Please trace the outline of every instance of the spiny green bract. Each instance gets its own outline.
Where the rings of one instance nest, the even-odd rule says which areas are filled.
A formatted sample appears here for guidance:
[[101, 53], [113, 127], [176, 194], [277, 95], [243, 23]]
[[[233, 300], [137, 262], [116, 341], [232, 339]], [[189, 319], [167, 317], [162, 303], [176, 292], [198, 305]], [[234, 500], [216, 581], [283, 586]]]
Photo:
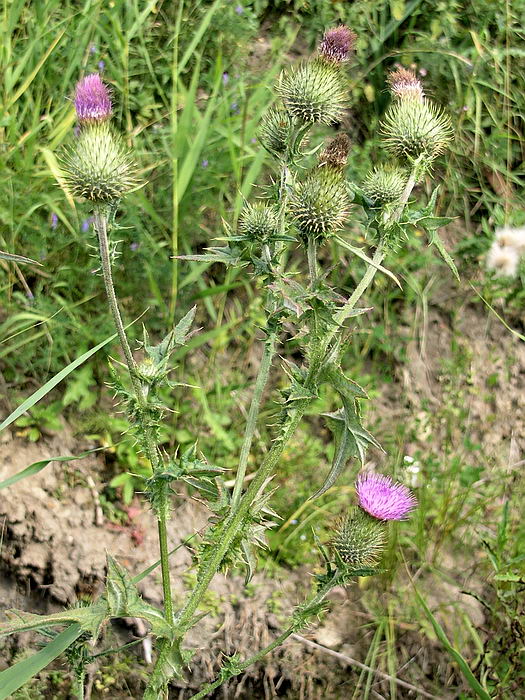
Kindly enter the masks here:
[[119, 199], [136, 186], [135, 172], [133, 160], [119, 136], [115, 134], [107, 123], [98, 123], [82, 128], [76, 142], [65, 154], [63, 158], [63, 167], [65, 183], [72, 196], [77, 197], [82, 197], [95, 202], [110, 202]]
[[432, 160], [445, 150], [452, 137], [452, 130], [449, 117], [443, 113], [441, 109], [424, 98], [422, 101], [410, 100], [397, 100], [391, 105], [386, 114], [382, 126], [382, 134], [385, 140], [385, 147], [396, 156], [403, 158], [416, 158], [422, 154], [430, 160]]
[[339, 556], [343, 562], [355, 569], [376, 565], [384, 549], [386, 539], [385, 524], [370, 516], [359, 508], [353, 508], [348, 515], [341, 519], [337, 527], [336, 533], [330, 543], [331, 547]]
[[318, 59], [303, 63], [281, 76], [276, 88], [291, 116], [299, 121], [312, 123], [317, 122], [329, 125], [341, 120], [347, 101], [347, 90], [342, 79], [342, 72], [340, 67]]
[[321, 167], [312, 172], [303, 182], [298, 184], [290, 199], [289, 209], [301, 234], [307, 237], [324, 238], [341, 228], [347, 216], [350, 203], [346, 181], [341, 171], [326, 167]]
[[262, 144], [267, 150], [275, 154], [280, 155], [285, 153], [290, 144], [293, 127], [292, 121], [288, 112], [281, 107], [273, 107], [267, 111], [263, 117], [259, 133], [259, 137]]
[[242, 210], [239, 221], [239, 228], [241, 232], [251, 239], [266, 241], [272, 238], [278, 231], [279, 225], [277, 213], [273, 207], [263, 204], [258, 203], [254, 205], [248, 203]]
[[378, 205], [399, 200], [404, 191], [407, 180], [407, 173], [402, 169], [397, 167], [379, 166], [368, 173], [363, 183], [362, 188], [367, 197], [372, 200], [373, 203]]

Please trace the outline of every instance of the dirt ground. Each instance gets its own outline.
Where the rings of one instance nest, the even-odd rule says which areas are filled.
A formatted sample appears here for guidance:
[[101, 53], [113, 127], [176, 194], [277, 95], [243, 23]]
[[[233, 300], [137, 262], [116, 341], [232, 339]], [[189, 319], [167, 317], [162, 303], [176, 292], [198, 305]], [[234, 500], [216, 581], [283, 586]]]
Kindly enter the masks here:
[[[104, 519], [97, 501], [104, 471], [104, 456], [98, 453], [80, 461], [50, 464], [43, 472], [2, 492], [0, 504], [0, 608], [14, 608], [46, 613], [102, 591], [105, 572], [105, 555], [108, 551], [135, 575], [153, 562], [157, 548], [156, 525], [146, 505], [131, 506], [127, 525], [117, 526]], [[415, 341], [413, 318], [406, 321], [408, 362], [399, 367], [396, 381], [387, 384], [375, 404], [373, 420], [379, 420], [382, 433], [400, 421], [419, 421], [418, 442], [406, 445], [405, 454], [411, 454], [426, 443], [424, 427], [450, 398], [450, 384], [443, 385], [443, 363], [463, 345], [468, 351], [468, 370], [456, 386], [468, 411], [469, 438], [480, 443], [485, 453], [493, 456], [498, 469], [505, 471], [520, 460], [524, 451], [525, 381], [525, 345], [480, 306], [460, 306], [446, 289], [416, 326]], [[286, 697], [296, 699], [349, 698], [360, 670], [351, 660], [364, 661], [370, 640], [360, 626], [368, 620], [361, 598], [367, 593], [358, 586], [333, 591], [334, 606], [321, 623], [276, 652], [264, 666], [255, 667], [213, 697], [222, 698], [259, 698]], [[198, 648], [193, 676], [172, 693], [174, 698], [190, 697], [190, 689], [213, 677], [222, 653], [248, 655], [270, 641], [290, 610], [310, 584], [308, 572], [298, 571], [267, 581], [259, 573], [246, 595], [241, 578], [217, 576], [206, 602], [211, 612], [194, 630], [188, 645]], [[438, 610], [441, 602], [454, 601], [464, 609], [478, 630], [483, 627], [484, 610], [475, 598], [461, 594], [467, 581], [471, 590], [482, 589], [484, 583], [476, 578], [476, 560], [458, 568], [454, 555], [443, 551], [441, 565], [451, 573], [447, 580], [434, 578], [426, 588], [424, 578], [419, 582], [428, 594], [429, 605]], [[6, 430], [0, 437], [0, 480], [28, 465], [47, 456], [76, 454], [86, 448], [65, 428], [62, 434], [30, 444]], [[445, 688], [457, 680], [452, 665], [445, 662], [437, 669], [434, 642], [415, 629], [403, 630], [403, 657], [410, 668], [399, 670], [399, 679], [419, 679], [423, 688], [426, 678], [442, 678], [441, 694], [428, 697], [453, 698]], [[170, 546], [178, 545], [186, 535], [205, 526], [207, 514], [203, 506], [182, 494], [176, 501], [170, 528]], [[184, 546], [172, 555], [172, 578], [176, 599], [182, 599], [192, 552]], [[35, 644], [35, 635], [28, 633], [5, 642], [0, 668], [4, 668], [13, 653]], [[158, 572], [140, 583], [141, 592], [149, 602], [162, 604]], [[377, 697], [390, 697], [389, 681], [375, 675], [371, 686]], [[113, 689], [109, 696], [117, 698], [141, 697], [131, 678], [126, 689]], [[143, 631], [131, 621], [115, 631], [124, 641]], [[397, 698], [426, 697], [421, 693], [398, 685]], [[91, 697], [108, 697], [107, 693], [98, 694], [96, 684], [89, 687]], [[453, 622], [446, 612], [440, 620], [447, 630]], [[134, 653], [143, 658], [145, 649], [139, 645]], [[308, 646], [308, 639], [319, 646]]]

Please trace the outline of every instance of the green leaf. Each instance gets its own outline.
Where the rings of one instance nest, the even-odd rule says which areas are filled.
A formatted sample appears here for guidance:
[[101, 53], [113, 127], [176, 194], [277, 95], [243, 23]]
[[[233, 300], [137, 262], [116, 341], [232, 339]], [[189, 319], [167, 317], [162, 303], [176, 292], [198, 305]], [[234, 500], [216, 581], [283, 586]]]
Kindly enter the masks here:
[[437, 637], [450, 656], [455, 660], [458, 665], [460, 670], [468, 684], [477, 697], [483, 700], [491, 700], [491, 697], [481, 685], [472, 672], [467, 662], [458, 650], [451, 644], [442, 628], [423, 599], [415, 585], [414, 590], [417, 600], [425, 615], [431, 624]]
[[460, 277], [456, 266], [452, 258], [446, 249], [443, 243], [439, 237], [436, 230], [432, 230], [428, 232], [430, 239], [430, 244], [435, 246], [450, 269], [457, 280], [460, 281]]
[[115, 559], [108, 555], [108, 571], [106, 585], [107, 613], [108, 617], [137, 617], [145, 619], [151, 624], [152, 632], [156, 636], [172, 638], [173, 631], [160, 610], [145, 602], [138, 593], [134, 582], [125, 569]]
[[22, 256], [8, 253], [4, 251], [0, 251], [0, 259], [4, 259], [13, 262], [27, 264], [32, 264], [36, 265], [41, 266], [41, 263], [32, 259]]
[[177, 345], [184, 345], [186, 340], [192, 324], [194, 320], [196, 312], [196, 306], [194, 306], [178, 323], [173, 330], [173, 342]]
[[64, 456], [46, 459], [34, 463], [0, 483], [0, 489], [2, 489], [12, 485], [17, 482], [29, 476], [35, 475], [44, 469], [49, 463], [54, 462], [70, 461], [82, 459], [96, 451], [96, 448], [76, 456]]
[[20, 661], [4, 671], [0, 672], [0, 700], [5, 700], [54, 660], [77, 639], [80, 637], [83, 632], [82, 628], [77, 624], [73, 624], [68, 627], [58, 635], [42, 649], [36, 653]]
[[324, 368], [321, 378], [328, 382], [341, 396], [349, 399], [356, 398], [362, 398], [367, 399], [369, 398], [365, 391], [354, 381], [346, 377], [340, 367], [332, 363]]
[[73, 361], [59, 372], [29, 397], [6, 418], [0, 425], [0, 431], [7, 427], [33, 406], [39, 401], [73, 371], [106, 345], [117, 337], [115, 333]]
[[106, 618], [107, 606], [103, 598], [92, 605], [63, 611], [49, 615], [40, 615], [14, 610], [8, 610], [4, 612], [10, 621], [0, 625], [0, 637], [18, 632], [62, 625], [68, 623], [77, 623], [83, 631], [87, 632], [96, 638], [100, 628]]
[[399, 288], [402, 289], [402, 286], [395, 275], [387, 269], [379, 264], [377, 264], [360, 249], [352, 245], [339, 236], [335, 236], [335, 240], [342, 246], [373, 267], [382, 272], [392, 279]]

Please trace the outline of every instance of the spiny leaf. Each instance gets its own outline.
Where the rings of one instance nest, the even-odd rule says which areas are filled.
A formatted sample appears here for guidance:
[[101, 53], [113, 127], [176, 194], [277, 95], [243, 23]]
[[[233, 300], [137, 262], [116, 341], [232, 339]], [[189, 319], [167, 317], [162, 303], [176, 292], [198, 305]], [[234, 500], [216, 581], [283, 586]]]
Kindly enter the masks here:
[[48, 615], [39, 615], [16, 610], [9, 610], [4, 613], [10, 618], [9, 622], [0, 626], [0, 637], [18, 632], [73, 623], [77, 623], [83, 631], [88, 632], [96, 639], [101, 626], [107, 618], [106, 612], [107, 608], [105, 601], [101, 600], [93, 604], [85, 607], [75, 608]]
[[452, 272], [456, 279], [460, 282], [460, 277], [456, 266], [452, 258], [445, 247], [443, 243], [438, 235], [436, 230], [431, 230], [433, 231], [428, 231], [430, 239], [430, 244], [435, 246]]

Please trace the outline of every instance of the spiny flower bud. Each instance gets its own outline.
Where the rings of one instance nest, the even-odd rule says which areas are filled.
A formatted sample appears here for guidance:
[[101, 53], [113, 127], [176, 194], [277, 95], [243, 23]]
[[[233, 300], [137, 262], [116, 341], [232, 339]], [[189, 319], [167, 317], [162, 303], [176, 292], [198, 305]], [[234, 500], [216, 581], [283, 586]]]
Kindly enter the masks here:
[[350, 140], [346, 134], [339, 134], [331, 140], [321, 152], [319, 156], [319, 165], [342, 170], [346, 167], [350, 148]]
[[354, 569], [366, 568], [375, 566], [379, 560], [384, 549], [386, 541], [386, 526], [378, 520], [369, 516], [362, 510], [358, 508], [353, 508], [350, 513], [339, 521], [336, 532], [330, 543], [331, 547], [337, 552], [342, 561]]
[[329, 125], [339, 121], [343, 115], [347, 100], [347, 92], [343, 83], [341, 71], [339, 65], [318, 59], [302, 63], [281, 76], [276, 88], [292, 118], [309, 123], [317, 122]]
[[363, 183], [362, 188], [366, 196], [376, 205], [381, 205], [390, 202], [398, 201], [404, 192], [407, 180], [407, 173], [402, 169], [397, 167], [379, 166], [368, 173]]
[[133, 160], [121, 140], [110, 128], [106, 122], [92, 122], [88, 128], [82, 129], [73, 147], [68, 150], [63, 160], [64, 179], [71, 195], [75, 197], [82, 197], [95, 202], [111, 202], [119, 199], [136, 186]]
[[388, 476], [370, 472], [359, 475], [356, 484], [356, 491], [360, 507], [370, 515], [380, 520], [401, 520], [406, 518], [410, 511], [416, 507], [417, 501], [408, 488], [402, 484], [396, 483]]
[[108, 88], [102, 81], [98, 73], [93, 73], [80, 80], [76, 87], [74, 103], [77, 115], [80, 122], [103, 121], [107, 120], [112, 114], [112, 105]]
[[248, 237], [265, 242], [277, 233], [279, 227], [277, 213], [273, 207], [263, 204], [248, 204], [244, 207], [240, 215], [239, 224], [239, 229]]
[[413, 71], [403, 68], [399, 68], [389, 74], [388, 81], [391, 93], [395, 98], [404, 99], [413, 99], [422, 102], [424, 97], [424, 93], [422, 84]]
[[264, 147], [269, 151], [279, 155], [285, 153], [290, 142], [291, 136], [293, 130], [292, 121], [288, 112], [281, 107], [275, 107], [268, 110], [263, 117], [259, 133], [259, 137]]
[[327, 61], [339, 64], [348, 61], [355, 43], [356, 37], [354, 32], [344, 25], [327, 30], [324, 35], [318, 50], [321, 57]]
[[323, 167], [311, 172], [303, 182], [297, 185], [291, 197], [289, 206], [295, 222], [299, 230], [305, 237], [324, 238], [341, 228], [348, 214], [349, 200], [347, 186], [342, 171], [331, 168]]
[[396, 156], [411, 159], [423, 155], [431, 161], [445, 150], [452, 137], [452, 130], [450, 120], [440, 109], [426, 99], [421, 101], [400, 99], [395, 101], [389, 108], [382, 125], [382, 134], [385, 139], [385, 147]]

